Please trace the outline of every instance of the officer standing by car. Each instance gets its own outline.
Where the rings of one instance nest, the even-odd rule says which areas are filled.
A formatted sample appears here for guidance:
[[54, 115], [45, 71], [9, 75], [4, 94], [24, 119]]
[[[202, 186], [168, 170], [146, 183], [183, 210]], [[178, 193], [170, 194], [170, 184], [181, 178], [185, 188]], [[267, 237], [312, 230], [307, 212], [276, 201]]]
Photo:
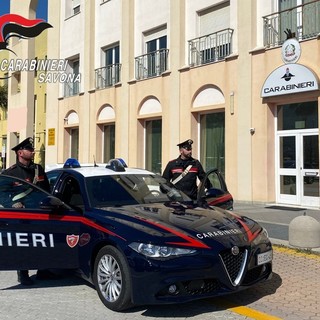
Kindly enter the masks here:
[[192, 158], [192, 148], [193, 140], [189, 139], [185, 141], [178, 144], [180, 154], [178, 158], [173, 160], [169, 161], [162, 175], [166, 180], [174, 184], [176, 188], [182, 191], [190, 197], [191, 199], [196, 200], [197, 198], [198, 187], [197, 186], [197, 177], [201, 182], [205, 176], [205, 172], [199, 160]]
[[[50, 187], [48, 179], [42, 166], [33, 162], [35, 152], [34, 151], [33, 142], [32, 138], [28, 137], [20, 143], [11, 149], [16, 152], [16, 163], [1, 173], [10, 176], [19, 178], [36, 185], [48, 192], [50, 191]], [[29, 270], [17, 270], [18, 276], [18, 281], [23, 285], [32, 285], [33, 283], [32, 279], [29, 276]], [[13, 204], [13, 207], [19, 208], [23, 207], [23, 203], [20, 202]]]

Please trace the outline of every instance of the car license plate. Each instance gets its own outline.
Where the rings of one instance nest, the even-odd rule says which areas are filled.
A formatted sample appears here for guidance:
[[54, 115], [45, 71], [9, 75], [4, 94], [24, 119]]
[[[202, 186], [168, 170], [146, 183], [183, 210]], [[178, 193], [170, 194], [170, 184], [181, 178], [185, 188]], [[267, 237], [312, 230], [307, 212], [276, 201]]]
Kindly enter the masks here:
[[270, 251], [262, 253], [257, 255], [257, 265], [261, 265], [269, 262], [272, 261], [273, 256], [273, 252], [271, 249]]

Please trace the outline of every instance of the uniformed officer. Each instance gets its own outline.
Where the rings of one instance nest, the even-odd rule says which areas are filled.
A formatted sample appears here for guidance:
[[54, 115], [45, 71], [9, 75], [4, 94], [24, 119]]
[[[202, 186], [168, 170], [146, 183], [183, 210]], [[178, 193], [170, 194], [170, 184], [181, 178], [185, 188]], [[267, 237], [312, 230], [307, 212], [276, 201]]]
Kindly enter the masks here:
[[[11, 149], [16, 152], [16, 163], [1, 173], [10, 176], [17, 177], [34, 184], [49, 192], [50, 190], [48, 179], [42, 166], [33, 162], [35, 152], [34, 151], [33, 143], [33, 139], [29, 137], [24, 140], [20, 143]], [[18, 272], [18, 282], [24, 285], [32, 285], [33, 283], [32, 279], [29, 276], [28, 270], [22, 270]], [[23, 207], [23, 203], [17, 203], [12, 206], [17, 207]]]
[[173, 160], [168, 163], [162, 175], [166, 180], [174, 184], [177, 188], [182, 191], [189, 196], [193, 200], [197, 199], [197, 177], [201, 182], [205, 176], [205, 172], [200, 162], [192, 157], [192, 148], [193, 140], [189, 139], [185, 141], [178, 144], [180, 155], [178, 158]]

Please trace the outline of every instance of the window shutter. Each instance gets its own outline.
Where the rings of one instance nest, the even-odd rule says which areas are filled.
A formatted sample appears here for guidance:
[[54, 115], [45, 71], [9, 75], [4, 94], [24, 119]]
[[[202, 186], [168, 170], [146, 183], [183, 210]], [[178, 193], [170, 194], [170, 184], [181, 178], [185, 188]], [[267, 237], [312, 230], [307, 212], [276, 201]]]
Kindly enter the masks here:
[[210, 10], [206, 10], [200, 13], [199, 12], [200, 24], [200, 35], [198, 36], [203, 36], [222, 30], [230, 27], [230, 6], [228, 5], [221, 5], [221, 6], [214, 7], [216, 8]]
[[73, 0], [73, 8], [78, 7], [76, 6], [80, 6], [80, 4], [81, 0]]

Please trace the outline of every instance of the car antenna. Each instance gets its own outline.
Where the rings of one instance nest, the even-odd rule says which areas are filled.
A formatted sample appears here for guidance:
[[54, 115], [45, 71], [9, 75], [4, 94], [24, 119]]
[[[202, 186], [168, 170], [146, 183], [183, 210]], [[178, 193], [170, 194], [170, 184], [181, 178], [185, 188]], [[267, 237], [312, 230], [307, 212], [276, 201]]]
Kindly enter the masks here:
[[98, 167], [98, 165], [97, 165], [95, 160], [95, 156], [93, 154], [94, 167]]

